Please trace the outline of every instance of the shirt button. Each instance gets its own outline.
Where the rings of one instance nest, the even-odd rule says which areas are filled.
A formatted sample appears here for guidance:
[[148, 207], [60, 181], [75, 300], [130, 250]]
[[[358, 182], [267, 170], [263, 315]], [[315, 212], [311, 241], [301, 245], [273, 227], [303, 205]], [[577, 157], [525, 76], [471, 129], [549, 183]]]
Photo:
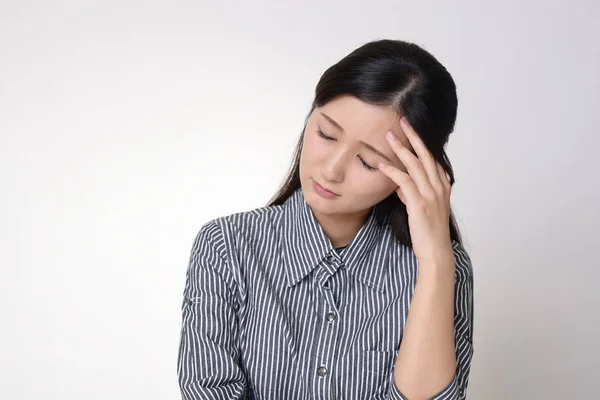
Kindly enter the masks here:
[[317, 374], [321, 377], [323, 377], [327, 375], [327, 369], [323, 366], [322, 366], [317, 369]]
[[326, 262], [329, 264], [331, 264], [333, 260], [333, 256], [331, 255], [327, 255], [326, 258]]
[[326, 316], [326, 320], [329, 322], [335, 321], [337, 317], [336, 316], [334, 313], [328, 313]]

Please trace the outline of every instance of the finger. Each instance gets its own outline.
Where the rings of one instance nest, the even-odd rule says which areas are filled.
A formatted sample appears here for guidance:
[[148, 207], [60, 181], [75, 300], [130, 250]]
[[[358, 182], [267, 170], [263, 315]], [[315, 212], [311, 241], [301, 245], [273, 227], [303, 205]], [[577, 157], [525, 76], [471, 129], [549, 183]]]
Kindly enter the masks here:
[[447, 191], [450, 191], [451, 187], [450, 180], [448, 175], [441, 165], [437, 163], [438, 174], [441, 181], [444, 187]]
[[427, 173], [424, 168], [423, 164], [421, 162], [407, 147], [403, 145], [397, 137], [390, 131], [386, 136], [389, 144], [392, 149], [406, 168], [408, 173], [415, 183], [423, 196], [429, 198], [435, 194], [433, 187]]
[[408, 139], [410, 143], [422, 164], [426, 172], [432, 186], [438, 190], [443, 188], [442, 182], [439, 176], [436, 165], [436, 161], [425, 145], [420, 137], [408, 122], [407, 118], [403, 117], [401, 120], [401, 128], [403, 132]]
[[408, 204], [407, 206], [408, 201], [405, 196], [400, 186], [396, 189], [396, 192], [398, 196], [402, 202], [408, 209]]
[[382, 163], [379, 163], [379, 169], [394, 182], [398, 185], [405, 198], [404, 199], [399, 195], [402, 201], [408, 206], [411, 204], [418, 204], [418, 203], [422, 197], [415, 183], [409, 174], [403, 172], [393, 166]]

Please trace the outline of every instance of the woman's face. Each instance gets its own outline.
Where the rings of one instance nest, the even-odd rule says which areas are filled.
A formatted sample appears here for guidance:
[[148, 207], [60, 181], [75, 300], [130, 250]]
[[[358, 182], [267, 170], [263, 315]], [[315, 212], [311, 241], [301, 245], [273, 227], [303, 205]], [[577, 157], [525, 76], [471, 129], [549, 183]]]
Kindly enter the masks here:
[[[406, 169], [389, 146], [386, 137], [387, 131], [392, 130], [403, 144], [411, 148], [408, 140], [401, 130], [398, 116], [391, 108], [371, 105], [351, 96], [339, 96], [311, 113], [304, 133], [303, 146], [300, 162], [300, 180], [307, 203], [316, 211], [323, 214], [344, 214], [363, 213], [395, 191], [398, 186], [378, 169], [379, 161], [394, 166], [406, 173]], [[315, 183], [335, 194], [323, 195]]]

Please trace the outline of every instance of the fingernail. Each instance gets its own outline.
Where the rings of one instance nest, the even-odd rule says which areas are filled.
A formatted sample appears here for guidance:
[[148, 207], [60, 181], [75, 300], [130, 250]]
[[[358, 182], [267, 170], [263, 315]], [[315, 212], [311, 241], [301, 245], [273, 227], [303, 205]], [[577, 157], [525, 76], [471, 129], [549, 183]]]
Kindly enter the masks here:
[[396, 139], [396, 137], [391, 131], [387, 133], [387, 137], [391, 140], [395, 141]]
[[383, 169], [387, 166], [383, 163], [379, 163], [378, 165], [379, 169]]

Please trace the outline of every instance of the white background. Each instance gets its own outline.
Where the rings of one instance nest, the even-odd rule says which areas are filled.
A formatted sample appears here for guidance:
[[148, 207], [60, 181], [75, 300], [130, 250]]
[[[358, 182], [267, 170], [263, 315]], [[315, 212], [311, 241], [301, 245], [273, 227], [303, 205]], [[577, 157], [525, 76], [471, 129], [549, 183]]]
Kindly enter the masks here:
[[240, 2], [72, 1], [0, 1], [0, 315], [0, 399], [178, 399], [176, 367], [184, 277], [193, 239], [203, 223], [218, 216], [262, 206], [271, 198], [286, 172], [318, 80], [324, 70], [361, 44], [380, 37], [413, 41], [429, 50], [450, 70], [458, 85], [459, 115], [448, 151], [458, 177], [452, 198], [475, 268], [475, 351], [469, 388], [469, 399], [511, 399], [580, 398], [598, 393], [600, 317], [600, 211], [598, 152], [600, 113], [600, 6], [596, 1], [305, 1], [297, 3], [268, 0]]

